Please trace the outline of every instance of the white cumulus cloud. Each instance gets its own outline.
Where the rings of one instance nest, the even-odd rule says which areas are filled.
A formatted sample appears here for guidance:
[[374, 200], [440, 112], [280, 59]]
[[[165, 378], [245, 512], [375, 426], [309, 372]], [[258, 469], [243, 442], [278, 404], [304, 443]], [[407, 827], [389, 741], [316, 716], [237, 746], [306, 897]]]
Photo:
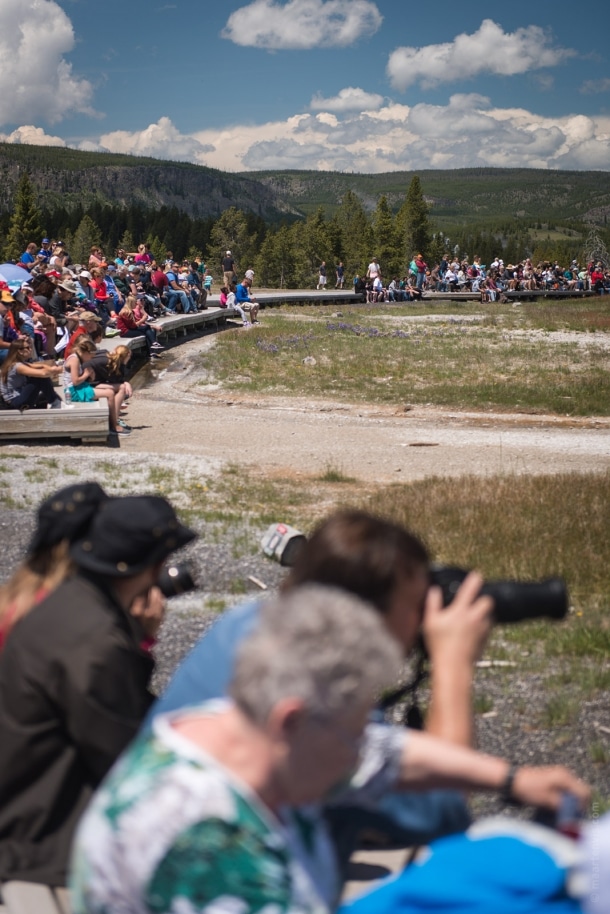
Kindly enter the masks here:
[[62, 147], [66, 147], [66, 143], [61, 137], [46, 134], [44, 129], [30, 125], [25, 125], [18, 128], [9, 134], [0, 134], [0, 142], [16, 144]]
[[[161, 117], [157, 122], [140, 131], [115, 131], [102, 135], [99, 139], [98, 149], [116, 153], [123, 153], [204, 164], [206, 153], [213, 151], [215, 146], [208, 144], [203, 144], [191, 135], [181, 134], [168, 117]], [[81, 148], [92, 148], [90, 140], [88, 145], [81, 144]]]
[[376, 110], [380, 108], [383, 103], [383, 96], [374, 93], [370, 93], [360, 88], [354, 87], [348, 87], [341, 90], [336, 96], [329, 98], [323, 98], [318, 94], [313, 97], [310, 104], [311, 110], [339, 113], [354, 111]]
[[287, 4], [273, 0], [256, 0], [231, 14], [221, 35], [239, 45], [273, 50], [286, 49], [309, 49], [319, 47], [341, 47], [350, 46], [363, 36], [371, 35], [378, 30], [383, 19], [376, 4], [368, 0], [288, 0]]
[[553, 46], [550, 34], [540, 27], [532, 25], [518, 29], [512, 33], [504, 32], [501, 26], [490, 19], [485, 19], [476, 33], [457, 35], [453, 42], [416, 47], [399, 47], [391, 53], [387, 66], [387, 73], [392, 85], [402, 91], [414, 83], [420, 83], [423, 88], [429, 88], [444, 82], [452, 82], [473, 77], [483, 73], [508, 76], [557, 65], [577, 53], [573, 50]]
[[72, 23], [66, 14], [54, 0], [0, 0], [0, 58], [2, 62], [0, 69], [0, 124], [16, 124], [26, 114], [33, 121], [43, 120], [49, 123], [56, 123], [69, 114], [78, 113], [94, 114], [90, 105], [93, 91], [90, 83], [73, 74], [72, 65], [64, 58], [74, 47], [75, 39]]

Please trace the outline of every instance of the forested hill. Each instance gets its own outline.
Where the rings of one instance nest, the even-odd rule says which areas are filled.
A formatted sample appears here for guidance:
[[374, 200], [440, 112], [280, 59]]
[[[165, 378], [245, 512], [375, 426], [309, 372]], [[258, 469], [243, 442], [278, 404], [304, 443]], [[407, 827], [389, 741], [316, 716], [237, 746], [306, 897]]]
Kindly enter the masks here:
[[[11, 211], [19, 172], [26, 168], [37, 192], [39, 205], [47, 210], [79, 205], [86, 210], [92, 203], [138, 204], [150, 209], [173, 206], [192, 217], [216, 217], [230, 206], [254, 213], [269, 222], [306, 215], [322, 206], [328, 216], [334, 213], [347, 189], [355, 192], [367, 210], [372, 211], [383, 193], [393, 210], [399, 209], [414, 173], [398, 172], [370, 175], [309, 171], [276, 171], [234, 174], [190, 164], [108, 153], [86, 152], [63, 148], [0, 144], [0, 214]], [[606, 224], [610, 215], [610, 172], [578, 172], [525, 169], [418, 170], [424, 196], [431, 205], [430, 216], [438, 228], [447, 228], [455, 223], [480, 224], [505, 218], [550, 223], [579, 220]]]
[[148, 209], [157, 209], [163, 206], [174, 207], [194, 218], [217, 217], [231, 205], [274, 222], [286, 214], [287, 208], [271, 189], [246, 175], [235, 175], [196, 165], [133, 156], [86, 152], [63, 148], [0, 144], [0, 214], [11, 211], [20, 171], [26, 169], [37, 192], [39, 206], [51, 211], [59, 207], [70, 209], [78, 204], [85, 210], [93, 203], [109, 203], [128, 206], [138, 204]]
[[[417, 170], [424, 196], [431, 207], [430, 214], [436, 225], [446, 227], [456, 222], [477, 223], [506, 218], [517, 218], [529, 222], [555, 222], [575, 219], [605, 224], [610, 214], [610, 172], [580, 172], [527, 169], [510, 169], [475, 168], [454, 170]], [[400, 207], [414, 172], [397, 172], [368, 175], [310, 171], [271, 171], [248, 173], [250, 178], [256, 179], [271, 190], [289, 206], [306, 214], [321, 206], [329, 215], [333, 213], [347, 190], [351, 190], [358, 195], [366, 209], [373, 210], [381, 194], [385, 194], [391, 209], [396, 210]]]

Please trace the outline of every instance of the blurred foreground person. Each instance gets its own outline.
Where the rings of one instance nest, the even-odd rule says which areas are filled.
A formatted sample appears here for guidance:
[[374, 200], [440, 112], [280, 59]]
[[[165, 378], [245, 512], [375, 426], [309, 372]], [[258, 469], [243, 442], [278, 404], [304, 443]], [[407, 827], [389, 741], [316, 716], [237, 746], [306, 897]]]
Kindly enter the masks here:
[[[240, 646], [227, 701], [214, 701], [174, 715], [158, 715], [149, 731], [139, 737], [109, 775], [84, 816], [75, 841], [71, 881], [74, 914], [148, 914], [175, 911], [253, 914], [264, 911], [328, 914], [337, 906], [341, 884], [332, 846], [316, 801], [337, 802], [345, 796], [366, 805], [387, 788], [442, 786], [499, 790], [506, 786], [517, 800], [554, 805], [562, 789], [572, 789], [586, 799], [588, 790], [564, 769], [512, 769], [506, 762], [417, 733], [366, 723], [378, 690], [392, 683], [399, 672], [400, 650], [375, 613], [352, 596], [326, 588], [304, 586], [265, 604], [257, 628]], [[356, 784], [351, 777], [357, 767], [362, 775]]]
[[[467, 579], [451, 605], [443, 610], [440, 589], [430, 589], [429, 555], [421, 540], [399, 525], [359, 510], [342, 510], [322, 521], [302, 548], [282, 587], [286, 593], [296, 586], [315, 583], [340, 588], [370, 603], [406, 655], [412, 651], [423, 628], [431, 661], [431, 699], [425, 727], [429, 733], [463, 746], [471, 745], [473, 737], [472, 686], [475, 662], [479, 657], [491, 627], [491, 599], [478, 597], [482, 579], [474, 574]], [[424, 844], [435, 837], [466, 829], [471, 821], [464, 797], [457, 792], [441, 791], [405, 795], [389, 792], [381, 793], [375, 805], [337, 808], [331, 812], [334, 836], [345, 867], [361, 830], [372, 830], [402, 845]], [[148, 721], [157, 713], [174, 710], [225, 695], [232, 674], [235, 656], [243, 639], [256, 626], [262, 603], [259, 599], [226, 611], [200, 640], [178, 668], [166, 691], [151, 709]]]
[[75, 826], [94, 789], [136, 732], [153, 698], [147, 689], [154, 662], [142, 645], [158, 626], [164, 603], [156, 584], [164, 559], [174, 550], [191, 541], [196, 534], [180, 524], [170, 504], [160, 497], [123, 497], [103, 501], [87, 532], [70, 547], [69, 556], [77, 571], [14, 625], [0, 659], [0, 880], [19, 879], [62, 886], [65, 882], [68, 854]]
[[100, 506], [109, 497], [95, 481], [64, 487], [40, 504], [37, 514], [37, 527], [26, 552], [25, 559], [12, 576], [0, 589], [0, 650], [16, 622], [74, 572], [75, 568], [69, 554], [70, 545], [84, 535]]

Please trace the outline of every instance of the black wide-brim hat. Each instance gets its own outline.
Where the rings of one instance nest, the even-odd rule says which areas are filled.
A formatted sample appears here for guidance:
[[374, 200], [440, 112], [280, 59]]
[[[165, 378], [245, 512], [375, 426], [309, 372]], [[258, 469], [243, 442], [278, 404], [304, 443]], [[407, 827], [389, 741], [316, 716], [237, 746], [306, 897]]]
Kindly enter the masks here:
[[70, 552], [73, 561], [80, 567], [93, 572], [119, 578], [133, 576], [148, 567], [163, 562], [168, 555], [195, 539], [197, 534], [180, 522], [169, 502], [161, 496], [127, 496], [110, 499], [102, 505], [85, 536], [74, 544]]
[[97, 482], [88, 482], [64, 487], [40, 504], [37, 514], [37, 526], [26, 553], [31, 556], [43, 549], [50, 548], [63, 540], [67, 540], [72, 543], [86, 535], [88, 528], [99, 508], [109, 497]]

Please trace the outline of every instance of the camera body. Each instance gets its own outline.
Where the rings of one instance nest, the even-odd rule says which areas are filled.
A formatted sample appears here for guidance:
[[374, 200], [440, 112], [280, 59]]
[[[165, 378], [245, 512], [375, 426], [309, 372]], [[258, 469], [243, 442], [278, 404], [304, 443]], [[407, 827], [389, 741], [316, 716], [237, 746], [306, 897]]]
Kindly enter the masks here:
[[197, 588], [190, 566], [184, 563], [177, 563], [177, 564], [165, 566], [160, 573], [157, 585], [166, 599], [192, 591]]
[[[494, 623], [507, 624], [517, 623], [528, 619], [547, 618], [561, 620], [567, 615], [569, 602], [566, 584], [561, 578], [549, 578], [540, 582], [498, 581], [485, 582], [480, 592], [494, 598]], [[431, 582], [441, 588], [445, 607], [452, 601], [461, 584], [469, 572], [461, 567], [436, 565], [432, 569]]]

